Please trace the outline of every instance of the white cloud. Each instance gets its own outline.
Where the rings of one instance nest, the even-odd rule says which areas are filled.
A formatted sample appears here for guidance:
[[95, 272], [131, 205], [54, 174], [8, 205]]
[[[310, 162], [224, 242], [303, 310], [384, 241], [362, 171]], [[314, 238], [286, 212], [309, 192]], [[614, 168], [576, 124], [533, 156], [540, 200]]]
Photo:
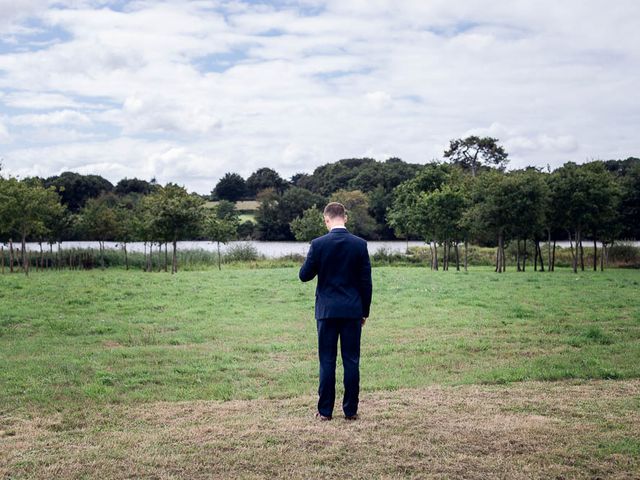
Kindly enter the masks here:
[[43, 126], [70, 125], [86, 126], [92, 123], [90, 118], [83, 113], [77, 111], [65, 109], [41, 114], [26, 114], [13, 116], [10, 121], [13, 125], [38, 127]]
[[304, 2], [129, 2], [117, 11], [108, 9], [108, 1], [0, 2], [0, 14], [14, 43], [0, 58], [0, 114], [12, 132], [0, 123], [0, 141], [11, 142], [4, 150], [6, 169], [49, 175], [63, 168], [94, 169], [114, 180], [120, 175], [175, 181], [207, 193], [226, 170], [247, 175], [261, 166], [272, 166], [286, 176], [341, 158], [367, 155], [382, 159], [392, 155], [417, 163], [441, 157], [450, 139], [473, 133], [498, 137], [509, 151], [512, 168], [602, 157], [613, 158], [638, 155], [637, 121], [640, 102], [635, 92], [640, 78], [640, 32], [635, 24], [640, 15], [640, 2], [619, 0], [613, 4], [597, 0], [514, 2], [508, 9], [498, 0], [463, 2], [408, 0], [308, 0]]
[[211, 133], [222, 126], [221, 120], [214, 115], [204, 105], [196, 105], [186, 99], [182, 101], [178, 98], [156, 97], [149, 98], [133, 95], [124, 100], [120, 121], [126, 134], [131, 134], [147, 132], [162, 133], [185, 133], [204, 134]]
[[22, 91], [12, 93], [0, 98], [5, 105], [15, 108], [24, 109], [33, 109], [37, 110], [70, 107], [78, 107], [82, 106], [91, 108], [90, 104], [83, 105], [64, 95], [52, 93], [43, 93], [28, 91]]
[[366, 98], [370, 105], [372, 105], [375, 109], [380, 110], [390, 106], [392, 104], [392, 100], [391, 95], [386, 92], [382, 91], [377, 91], [373, 92], [366, 93]]
[[0, 121], [0, 144], [7, 143], [11, 142], [11, 137], [7, 128], [3, 123], [4, 122]]

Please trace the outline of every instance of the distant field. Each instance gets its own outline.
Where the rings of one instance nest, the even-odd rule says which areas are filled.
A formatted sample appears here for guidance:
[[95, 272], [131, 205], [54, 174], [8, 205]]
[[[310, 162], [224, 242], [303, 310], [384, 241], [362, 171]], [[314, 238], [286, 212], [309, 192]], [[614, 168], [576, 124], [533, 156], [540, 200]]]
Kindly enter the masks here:
[[[259, 202], [254, 200], [249, 200], [247, 201], [241, 201], [235, 202], [236, 210], [249, 212], [257, 210], [259, 206]], [[210, 201], [206, 203], [207, 208], [211, 208], [216, 205], [219, 202], [214, 201]]]
[[[315, 425], [309, 419], [315, 400], [317, 369], [313, 296], [314, 284], [300, 284], [295, 268], [182, 272], [177, 275], [120, 271], [58, 272], [0, 276], [0, 450], [0, 472], [13, 478], [81, 476], [90, 462], [109, 479], [119, 477], [117, 468], [163, 478], [182, 475], [203, 476], [213, 468], [232, 477], [243, 471], [251, 478], [262, 478], [255, 465], [263, 465], [264, 476], [285, 469], [295, 478], [338, 473], [340, 465], [357, 478], [377, 475], [422, 477], [423, 469], [441, 465], [443, 477], [463, 476], [455, 465], [492, 476], [518, 478], [516, 466], [537, 472], [578, 477], [615, 476], [638, 468], [640, 392], [640, 271], [626, 270], [573, 274], [563, 269], [552, 274], [507, 272], [501, 275], [479, 268], [468, 272], [433, 272], [420, 268], [374, 268], [374, 306], [363, 336], [363, 420], [355, 426]], [[342, 428], [353, 428], [363, 469], [357, 470], [339, 450], [350, 443]], [[507, 442], [495, 451], [488, 447], [497, 436]], [[210, 456], [213, 449], [228, 449], [228, 455]], [[135, 456], [126, 448], [142, 444]]]

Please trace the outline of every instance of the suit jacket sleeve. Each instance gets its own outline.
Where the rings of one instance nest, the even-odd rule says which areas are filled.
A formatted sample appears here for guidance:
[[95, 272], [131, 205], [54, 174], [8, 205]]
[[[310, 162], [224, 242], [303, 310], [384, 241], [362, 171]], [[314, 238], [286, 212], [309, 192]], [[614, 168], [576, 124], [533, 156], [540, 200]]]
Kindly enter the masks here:
[[318, 263], [313, 247], [313, 243], [311, 243], [306, 259], [299, 272], [299, 277], [301, 281], [306, 282], [311, 280], [317, 275], [318, 271], [317, 272]]
[[372, 285], [371, 268], [369, 256], [367, 248], [365, 246], [363, 254], [360, 276], [360, 293], [363, 311], [363, 317], [369, 317], [370, 311], [370, 307], [372, 296]]

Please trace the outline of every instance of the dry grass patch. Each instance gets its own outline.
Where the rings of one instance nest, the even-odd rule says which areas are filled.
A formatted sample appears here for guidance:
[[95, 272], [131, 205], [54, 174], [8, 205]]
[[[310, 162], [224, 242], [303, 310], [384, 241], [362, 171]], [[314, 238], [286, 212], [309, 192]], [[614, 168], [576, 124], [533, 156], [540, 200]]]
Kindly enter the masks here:
[[533, 382], [501, 386], [434, 387], [364, 394], [361, 403], [361, 419], [350, 423], [337, 416], [331, 423], [312, 420], [314, 398], [310, 396], [285, 400], [166, 402], [147, 403], [133, 406], [117, 405], [80, 411], [62, 411], [54, 415], [13, 417], [6, 414], [0, 417], [0, 476], [7, 478], [158, 478], [346, 478], [638, 478], [640, 467], [637, 453], [640, 443], [640, 380], [543, 383]]

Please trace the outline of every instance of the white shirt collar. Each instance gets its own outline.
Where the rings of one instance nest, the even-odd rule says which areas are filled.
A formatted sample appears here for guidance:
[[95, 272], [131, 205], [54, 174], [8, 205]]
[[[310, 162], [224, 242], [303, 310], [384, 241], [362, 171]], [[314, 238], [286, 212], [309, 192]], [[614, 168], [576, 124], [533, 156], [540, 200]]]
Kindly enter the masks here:
[[343, 225], [336, 225], [332, 227], [331, 230], [332, 231], [336, 229], [345, 229], [347, 228]]

